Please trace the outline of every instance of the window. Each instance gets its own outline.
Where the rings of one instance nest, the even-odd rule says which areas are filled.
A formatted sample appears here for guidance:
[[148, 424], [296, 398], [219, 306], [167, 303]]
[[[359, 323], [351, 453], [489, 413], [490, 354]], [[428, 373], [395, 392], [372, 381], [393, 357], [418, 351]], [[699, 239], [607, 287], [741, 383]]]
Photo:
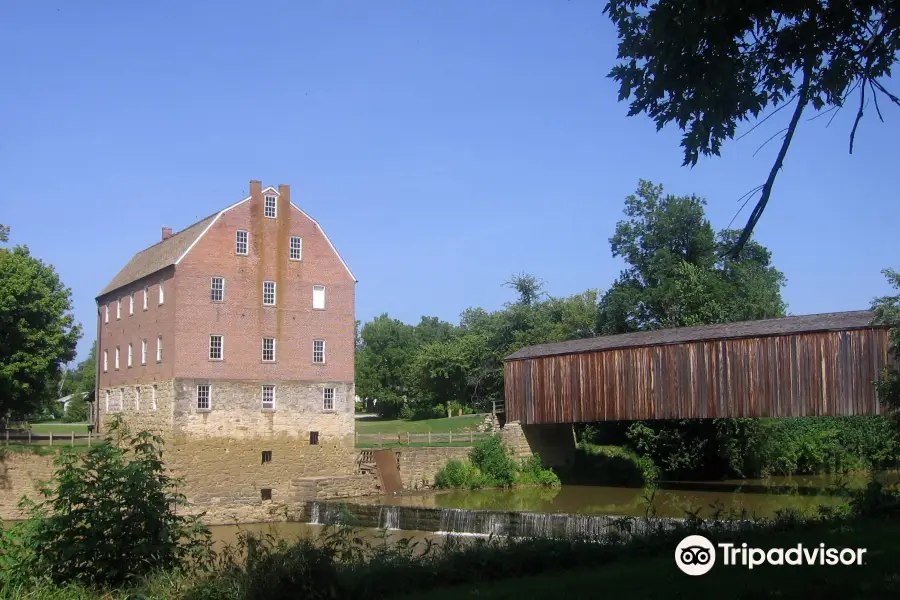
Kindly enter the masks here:
[[277, 214], [277, 207], [276, 198], [273, 196], [265, 196], [264, 212], [264, 216], [268, 218], [276, 218]]
[[318, 431], [310, 431], [309, 434], [309, 441], [310, 445], [318, 445], [319, 441], [319, 438]]
[[318, 363], [322, 364], [325, 363], [325, 344], [324, 340], [313, 340], [313, 363]]
[[157, 386], [153, 385], [151, 388], [151, 410], [157, 410]]
[[262, 360], [266, 362], [271, 362], [275, 361], [275, 338], [262, 338]]
[[121, 299], [118, 299], [117, 302], [116, 318], [121, 320]]
[[302, 238], [298, 236], [290, 236], [289, 256], [290, 260], [302, 260]]
[[259, 491], [261, 491], [261, 500], [264, 501], [271, 501], [272, 499], [272, 489], [270, 488], [263, 488]]
[[263, 281], [263, 305], [275, 306], [276, 302], [276, 285], [274, 281]]
[[108, 350], [104, 349], [103, 354], [103, 371], [106, 372], [108, 371]]
[[143, 309], [144, 311], [148, 310], [148, 308], [149, 286], [145, 286], [143, 292]]
[[161, 363], [163, 354], [162, 353], [162, 343], [163, 339], [161, 335], [158, 335], [157, 339], [156, 356], [156, 361]]
[[323, 388], [323, 410], [328, 411], [334, 411], [334, 388]]
[[159, 295], [158, 302], [161, 306], [164, 302], [164, 284], [163, 280], [160, 280], [159, 285]]
[[269, 409], [274, 409], [275, 395], [275, 385], [262, 385], [262, 409], [266, 410]]
[[313, 285], [313, 309], [325, 309], [325, 286], [319, 285]]
[[129, 342], [128, 346], [127, 351], [128, 349], [127, 356], [127, 367], [130, 368], [132, 367], [133, 349], [133, 344]]
[[105, 392], [105, 399], [106, 413], [110, 412], [110, 393], [107, 389]]
[[147, 355], [147, 341], [146, 339], [142, 339], [141, 346], [141, 363], [142, 365], [146, 365]]
[[220, 302], [224, 301], [224, 277], [211, 277], [211, 300], [214, 302]]
[[197, 410], [210, 410], [211, 406], [211, 386], [207, 384], [197, 386]]
[[119, 389], [118, 400], [117, 404], [115, 401], [111, 406], [109, 403], [109, 396], [107, 391], [107, 398], [108, 412], [120, 412], [124, 405], [124, 389]]
[[109, 322], [109, 305], [104, 306], [105, 312], [104, 322], [107, 323]]
[[236, 254], [241, 255], [248, 255], [248, 241], [249, 235], [246, 230], [238, 230], [236, 233], [236, 245], [235, 250]]
[[133, 291], [130, 295], [129, 300], [129, 315], [133, 315], [134, 313], [134, 297], [135, 293]]
[[135, 387], [135, 410], [138, 411], [140, 410], [140, 402], [141, 388], [139, 387]]
[[223, 335], [210, 335], [209, 348], [209, 360], [223, 360]]
[[115, 370], [119, 369], [120, 348], [118, 345], [115, 350], [115, 354], [114, 361]]
[[270, 451], [262, 451], [262, 464], [266, 464], [271, 462], [272, 460], [272, 451], [268, 450]]

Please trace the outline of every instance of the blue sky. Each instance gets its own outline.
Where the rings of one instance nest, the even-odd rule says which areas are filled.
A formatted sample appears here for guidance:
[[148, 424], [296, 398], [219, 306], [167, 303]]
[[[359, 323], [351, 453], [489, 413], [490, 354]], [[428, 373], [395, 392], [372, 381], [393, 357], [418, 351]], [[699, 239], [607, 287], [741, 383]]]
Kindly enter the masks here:
[[[627, 104], [617, 102], [617, 86], [605, 76], [616, 60], [616, 37], [599, 1], [460, 1], [148, 2], [9, 0], [0, 7], [0, 180], [0, 223], [12, 225], [12, 242], [28, 244], [34, 254], [55, 265], [73, 291], [76, 316], [86, 326], [80, 359], [94, 337], [94, 296], [135, 252], [159, 240], [161, 225], [179, 229], [245, 196], [249, 179], [291, 184], [293, 200], [320, 222], [358, 278], [357, 317], [365, 321], [382, 312], [412, 323], [425, 313], [454, 321], [468, 305], [496, 309], [513, 296], [502, 284], [515, 272], [539, 274], [553, 296], [609, 286], [623, 265], [611, 255], [607, 241], [640, 177], [664, 184], [669, 192], [705, 195], [714, 227], [725, 227], [738, 209], [737, 198], [764, 180], [778, 147], [773, 142], [753, 157], [758, 145], [783, 126], [777, 117], [743, 140], [726, 145], [723, 157], [704, 160], [695, 169], [683, 168], [677, 130], [658, 132], [646, 117], [626, 118]], [[757, 233], [789, 280], [784, 295], [793, 314], [867, 308], [872, 297], [889, 291], [879, 269], [898, 265], [897, 235], [900, 207], [897, 197], [900, 110], [882, 103], [885, 125], [868, 115], [860, 127], [854, 155], [846, 154], [854, 110], [846, 108], [827, 129], [825, 119], [803, 122]]]

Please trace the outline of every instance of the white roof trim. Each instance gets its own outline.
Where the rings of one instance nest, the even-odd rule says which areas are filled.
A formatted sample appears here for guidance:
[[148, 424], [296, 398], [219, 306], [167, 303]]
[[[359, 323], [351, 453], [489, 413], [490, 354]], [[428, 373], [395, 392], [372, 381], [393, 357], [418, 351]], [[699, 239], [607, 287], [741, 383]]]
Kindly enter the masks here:
[[318, 222], [292, 202], [291, 201], [290, 205], [315, 224], [317, 228], [322, 234], [332, 251], [333, 251], [340, 261], [349, 275], [350, 275], [354, 282], [358, 282], [357, 278], [355, 277], [350, 269], [328, 237]]
[[178, 265], [208, 231], [219, 219], [224, 213], [250, 200], [252, 197], [248, 197], [220, 211], [201, 233], [177, 259], [174, 264]]
[[277, 196], [281, 196], [277, 189], [271, 186], [268, 187], [262, 190], [263, 195], [264, 194], [268, 194], [272, 193]]

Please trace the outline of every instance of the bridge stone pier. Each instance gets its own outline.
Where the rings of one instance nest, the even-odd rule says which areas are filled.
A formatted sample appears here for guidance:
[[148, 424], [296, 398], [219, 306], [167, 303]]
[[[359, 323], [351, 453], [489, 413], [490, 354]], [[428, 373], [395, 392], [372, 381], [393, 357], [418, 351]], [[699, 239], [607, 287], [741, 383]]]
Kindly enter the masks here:
[[514, 456], [518, 459], [526, 458], [535, 454], [539, 455], [544, 466], [551, 467], [566, 467], [571, 466], [575, 456], [576, 442], [573, 425], [569, 424], [522, 425], [519, 421], [506, 423], [500, 430], [501, 439], [512, 449]]

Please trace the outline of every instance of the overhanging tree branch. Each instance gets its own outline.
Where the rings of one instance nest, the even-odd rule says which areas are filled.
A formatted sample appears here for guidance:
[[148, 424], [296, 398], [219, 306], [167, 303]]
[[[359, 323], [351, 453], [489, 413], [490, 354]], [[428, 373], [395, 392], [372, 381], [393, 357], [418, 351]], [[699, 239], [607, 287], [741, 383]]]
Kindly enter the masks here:
[[737, 258], [746, 243], [749, 239], [767, 204], [771, 194], [778, 171], [782, 168], [783, 162], [790, 145], [798, 123], [809, 100], [810, 82], [812, 74], [812, 66], [811, 61], [805, 61], [803, 75], [798, 101], [788, 127], [780, 150], [763, 187], [761, 196], [754, 208], [731, 253], [732, 257]]

